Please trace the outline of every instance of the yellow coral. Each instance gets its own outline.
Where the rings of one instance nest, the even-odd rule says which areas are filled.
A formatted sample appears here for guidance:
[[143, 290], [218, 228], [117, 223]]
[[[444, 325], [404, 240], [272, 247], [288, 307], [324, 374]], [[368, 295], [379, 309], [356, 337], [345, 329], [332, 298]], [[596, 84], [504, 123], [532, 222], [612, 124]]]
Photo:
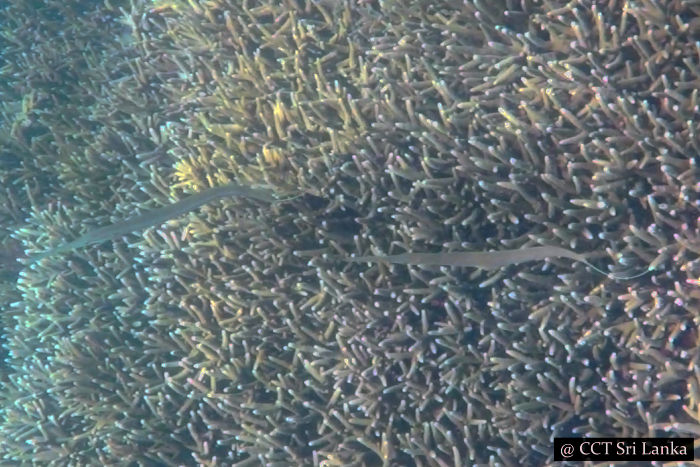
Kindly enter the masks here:
[[283, 160], [283, 156], [281, 152], [278, 148], [272, 147], [268, 145], [264, 145], [262, 148], [262, 152], [263, 160], [266, 164], [270, 166], [277, 167], [281, 164]]
[[177, 182], [172, 188], [184, 187], [198, 191], [204, 187], [212, 186], [212, 167], [210, 154], [204, 148], [199, 147], [199, 157], [190, 155], [176, 163], [175, 168], [175, 175]]

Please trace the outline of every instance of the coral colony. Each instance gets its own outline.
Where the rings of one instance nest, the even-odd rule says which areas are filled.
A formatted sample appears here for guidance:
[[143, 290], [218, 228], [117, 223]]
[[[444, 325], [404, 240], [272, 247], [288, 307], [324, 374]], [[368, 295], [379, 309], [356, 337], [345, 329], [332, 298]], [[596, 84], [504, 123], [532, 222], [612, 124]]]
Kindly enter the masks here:
[[[0, 462], [63, 465], [409, 466], [536, 465], [551, 461], [554, 436], [700, 436], [699, 314], [700, 300], [699, 167], [700, 5], [686, 0], [532, 1], [188, 0], [8, 1], [0, 11], [0, 262], [0, 313], [2, 364], [0, 371]], [[502, 252], [497, 255], [468, 256], [464, 265], [409, 260], [459, 252]], [[226, 195], [216, 187], [249, 187], [261, 196]]]

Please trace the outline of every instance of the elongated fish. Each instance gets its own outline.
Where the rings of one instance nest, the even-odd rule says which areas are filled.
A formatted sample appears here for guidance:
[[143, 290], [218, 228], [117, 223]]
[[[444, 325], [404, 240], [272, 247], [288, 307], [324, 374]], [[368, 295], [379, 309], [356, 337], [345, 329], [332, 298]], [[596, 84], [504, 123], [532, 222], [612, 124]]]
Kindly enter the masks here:
[[32, 262], [38, 261], [44, 258], [93, 244], [100, 243], [117, 238], [126, 234], [143, 230], [149, 227], [158, 225], [212, 201], [229, 196], [238, 196], [255, 199], [266, 202], [272, 202], [276, 201], [273, 191], [263, 188], [254, 188], [231, 183], [222, 186], [206, 189], [177, 202], [110, 225], [92, 230], [72, 241], [38, 254], [34, 255], [29, 258]]
[[532, 261], [538, 261], [548, 258], [567, 258], [584, 263], [596, 271], [614, 280], [628, 280], [641, 276], [654, 269], [651, 266], [641, 273], [631, 276], [621, 276], [603, 271], [589, 263], [583, 255], [564, 248], [553, 246], [539, 246], [511, 250], [459, 252], [425, 253], [405, 253], [396, 255], [380, 256], [367, 256], [344, 258], [345, 261], [358, 263], [365, 262], [373, 263], [382, 262], [397, 264], [433, 266], [449, 266], [474, 267], [489, 270], [497, 269], [509, 265]]

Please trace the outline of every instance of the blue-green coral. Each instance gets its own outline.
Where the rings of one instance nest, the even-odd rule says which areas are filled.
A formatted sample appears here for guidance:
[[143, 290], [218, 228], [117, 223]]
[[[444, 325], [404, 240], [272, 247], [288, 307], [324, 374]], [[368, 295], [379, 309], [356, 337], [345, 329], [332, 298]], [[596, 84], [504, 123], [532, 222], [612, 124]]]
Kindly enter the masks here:
[[[3, 69], [2, 92], [16, 100], [35, 91], [36, 102], [13, 132], [3, 134], [14, 157], [3, 168], [3, 193], [18, 212], [3, 211], [4, 228], [28, 246], [44, 245], [45, 231], [70, 231], [129, 217], [123, 209], [168, 195], [173, 175], [188, 185], [211, 186], [222, 180], [293, 187], [296, 193], [318, 193], [271, 206], [227, 200], [192, 217], [187, 229], [172, 226], [128, 238], [95, 256], [75, 253], [72, 261], [43, 261], [2, 286], [7, 354], [0, 405], [0, 454], [6, 463], [54, 461], [63, 464], [152, 464], [411, 465], [472, 464], [537, 465], [550, 461], [552, 436], [641, 436], [698, 434], [699, 381], [691, 366], [697, 358], [698, 259], [696, 11], [690, 2], [652, 1], [618, 3], [485, 1], [391, 2], [118, 2], [46, 2], [10, 2], [3, 12]], [[534, 245], [555, 245], [616, 259], [624, 267], [657, 266], [649, 275], [625, 285], [592, 275], [585, 266], [554, 258], [487, 271], [342, 262], [351, 254], [513, 249]], [[72, 204], [69, 210], [55, 207], [56, 199]]]

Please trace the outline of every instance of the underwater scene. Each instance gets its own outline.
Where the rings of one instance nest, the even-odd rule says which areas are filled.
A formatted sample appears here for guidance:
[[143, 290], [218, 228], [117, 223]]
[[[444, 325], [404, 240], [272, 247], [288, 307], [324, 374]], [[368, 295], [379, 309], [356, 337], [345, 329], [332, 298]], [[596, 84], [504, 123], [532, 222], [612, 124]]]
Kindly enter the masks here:
[[[555, 438], [700, 438], [700, 2], [691, 0], [0, 0], [0, 465], [105, 466], [509, 466], [582, 465], [556, 461]], [[700, 443], [690, 440], [690, 460]]]

